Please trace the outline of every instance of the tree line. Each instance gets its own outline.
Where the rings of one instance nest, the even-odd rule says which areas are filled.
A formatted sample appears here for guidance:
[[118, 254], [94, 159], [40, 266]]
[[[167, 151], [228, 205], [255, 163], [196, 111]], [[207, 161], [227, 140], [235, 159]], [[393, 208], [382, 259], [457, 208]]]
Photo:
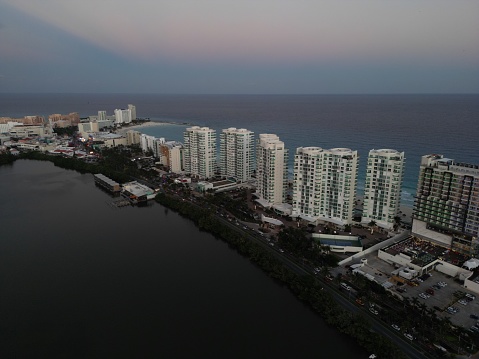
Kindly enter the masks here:
[[164, 193], [159, 193], [154, 200], [160, 204], [177, 212], [181, 215], [191, 220], [202, 230], [208, 231], [225, 242], [231, 247], [257, 265], [270, 276], [284, 284], [301, 300], [306, 303], [318, 314], [324, 319], [327, 324], [350, 336], [355, 339], [359, 345], [381, 357], [394, 359], [405, 358], [404, 354], [395, 345], [378, 333], [371, 331], [371, 324], [363, 314], [354, 314], [344, 309], [336, 303], [334, 299], [327, 291], [323, 291], [321, 283], [315, 278], [309, 275], [303, 276], [297, 274], [288, 268], [269, 251], [265, 249], [260, 245], [250, 240], [247, 235], [221, 221], [216, 215], [214, 207], [201, 207], [177, 197]]

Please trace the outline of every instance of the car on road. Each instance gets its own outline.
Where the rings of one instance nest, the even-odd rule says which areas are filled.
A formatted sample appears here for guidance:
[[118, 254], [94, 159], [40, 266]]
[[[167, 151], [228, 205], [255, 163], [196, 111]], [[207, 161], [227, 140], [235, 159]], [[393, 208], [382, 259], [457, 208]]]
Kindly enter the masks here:
[[372, 307], [370, 307], [369, 310], [372, 314], [377, 315], [378, 315], [378, 311]]
[[351, 289], [351, 287], [345, 283], [343, 282], [340, 284], [342, 288], [348, 291], [352, 290]]
[[391, 327], [397, 331], [400, 331], [401, 330], [399, 326], [395, 324], [392, 324]]
[[412, 335], [407, 333], [405, 333], [404, 336], [408, 339], [412, 341], [414, 339]]

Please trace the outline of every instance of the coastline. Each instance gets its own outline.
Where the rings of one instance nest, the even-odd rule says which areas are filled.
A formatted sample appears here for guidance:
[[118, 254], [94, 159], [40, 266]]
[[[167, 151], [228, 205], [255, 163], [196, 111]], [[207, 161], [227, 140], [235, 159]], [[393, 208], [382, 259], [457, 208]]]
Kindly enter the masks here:
[[136, 130], [142, 128], [147, 128], [152, 127], [163, 126], [172, 124], [173, 123], [165, 122], [155, 122], [150, 120], [150, 121], [140, 124], [136, 125], [123, 127], [119, 129], [115, 130], [115, 132], [122, 135], [131, 130]]

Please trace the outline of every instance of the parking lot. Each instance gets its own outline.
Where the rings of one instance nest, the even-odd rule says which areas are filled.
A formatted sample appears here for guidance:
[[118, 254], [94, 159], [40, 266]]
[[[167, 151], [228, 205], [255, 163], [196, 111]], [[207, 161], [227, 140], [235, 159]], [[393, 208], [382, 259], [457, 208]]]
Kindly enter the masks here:
[[[410, 299], [416, 298], [419, 303], [423, 303], [429, 308], [434, 309], [438, 317], [449, 317], [452, 324], [462, 326], [467, 329], [476, 324], [479, 320], [470, 318], [470, 314], [479, 316], [479, 295], [473, 300], [465, 297], [467, 293], [474, 295], [451, 277], [437, 271], [433, 271], [429, 277], [421, 282], [417, 281], [417, 286], [412, 286], [407, 284], [399, 285], [394, 284], [389, 289], [397, 294]], [[395, 270], [395, 267], [378, 258], [375, 254], [369, 254], [364, 257], [366, 260], [363, 266], [358, 268], [363, 272], [373, 276], [376, 281], [381, 284], [385, 282], [390, 281], [392, 277], [391, 273]], [[332, 270], [334, 276], [340, 273], [344, 275], [348, 274], [348, 268], [343, 267], [339, 267]], [[447, 307], [454, 307], [456, 312], [452, 311], [448, 312]], [[438, 282], [443, 282], [445, 285], [439, 287]], [[465, 299], [464, 304], [459, 303], [461, 299]]]
[[[469, 317], [472, 314], [479, 316], [479, 299], [472, 299], [465, 296], [467, 292], [474, 297], [474, 293], [468, 292], [465, 288], [448, 276], [438, 272], [431, 272], [432, 276], [415, 286], [403, 285], [406, 290], [402, 295], [411, 299], [415, 297], [422, 303], [436, 310], [436, 314], [440, 317], [446, 316], [450, 318], [451, 323], [468, 328], [476, 324], [477, 320]], [[427, 294], [428, 289], [432, 289], [433, 294]], [[422, 298], [421, 294], [426, 294], [427, 299]], [[442, 286], [438, 285], [439, 281], [446, 284]], [[454, 308], [454, 310], [448, 310], [449, 307]]]

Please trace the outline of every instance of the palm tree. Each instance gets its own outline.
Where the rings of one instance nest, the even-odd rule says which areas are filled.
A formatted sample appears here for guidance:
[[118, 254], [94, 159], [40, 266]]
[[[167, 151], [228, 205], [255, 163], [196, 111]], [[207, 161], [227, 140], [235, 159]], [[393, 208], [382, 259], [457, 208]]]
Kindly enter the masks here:
[[368, 223], [368, 227], [369, 226], [371, 230], [371, 234], [373, 234], [374, 230], [374, 228], [377, 224], [377, 222], [373, 220], [372, 220]]
[[412, 297], [411, 302], [413, 303], [411, 303], [413, 307], [417, 307], [419, 304], [419, 299], [418, 301], [417, 297]]

